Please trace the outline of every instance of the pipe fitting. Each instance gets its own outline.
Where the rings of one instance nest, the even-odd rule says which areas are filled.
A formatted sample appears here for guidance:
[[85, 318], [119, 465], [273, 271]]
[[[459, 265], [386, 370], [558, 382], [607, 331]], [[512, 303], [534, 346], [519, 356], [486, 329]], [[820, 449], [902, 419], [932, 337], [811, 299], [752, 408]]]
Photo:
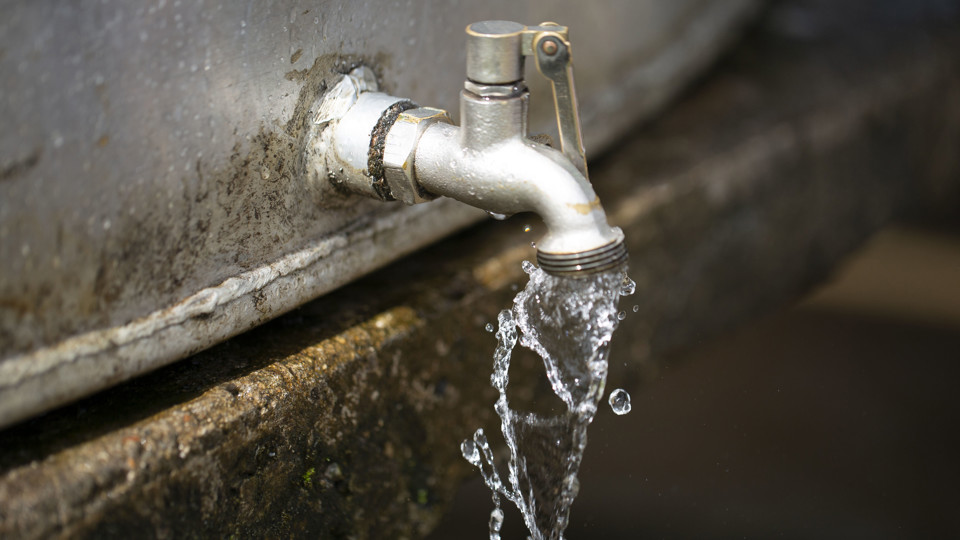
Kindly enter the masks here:
[[399, 114], [387, 133], [383, 149], [382, 164], [384, 178], [393, 198], [407, 204], [414, 204], [432, 200], [436, 196], [426, 192], [416, 180], [415, 165], [415, 154], [421, 136], [428, 127], [436, 123], [453, 124], [447, 113], [441, 109], [422, 107], [404, 111]]
[[529, 94], [523, 85], [487, 88], [502, 88], [503, 95], [478, 95], [465, 88], [460, 94], [461, 124], [461, 143], [464, 148], [479, 150], [513, 139], [524, 138], [527, 133], [527, 125]]

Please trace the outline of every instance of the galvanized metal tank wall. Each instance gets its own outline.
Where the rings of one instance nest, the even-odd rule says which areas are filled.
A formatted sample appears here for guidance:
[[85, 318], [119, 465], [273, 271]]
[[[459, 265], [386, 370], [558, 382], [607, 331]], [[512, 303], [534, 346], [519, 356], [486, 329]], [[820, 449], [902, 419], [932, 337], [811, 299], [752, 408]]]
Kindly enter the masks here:
[[[410, 208], [330, 194], [304, 182], [303, 141], [315, 102], [335, 75], [361, 63], [373, 67], [386, 91], [454, 112], [464, 73], [463, 29], [469, 22], [495, 18], [534, 23], [551, 19], [571, 26], [576, 74], [588, 152], [600, 150], [636, 121], [657, 108], [709, 61], [753, 9], [755, 1], [602, 1], [490, 0], [484, 2], [340, 1], [154, 2], [19, 0], [0, 7], [0, 279], [0, 426], [173, 361], [260, 323], [482, 217], [480, 213], [448, 200]], [[534, 88], [533, 125], [542, 131], [550, 128], [549, 101], [543, 85]]]

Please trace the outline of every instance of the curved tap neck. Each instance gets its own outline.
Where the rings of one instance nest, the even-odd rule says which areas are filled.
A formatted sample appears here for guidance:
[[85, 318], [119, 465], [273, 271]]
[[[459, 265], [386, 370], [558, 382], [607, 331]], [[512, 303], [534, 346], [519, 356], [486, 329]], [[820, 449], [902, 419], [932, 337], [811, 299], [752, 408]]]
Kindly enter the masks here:
[[449, 197], [490, 212], [509, 214], [531, 211], [541, 216], [548, 228], [548, 233], [538, 244], [540, 251], [558, 254], [579, 253], [596, 249], [619, 240], [623, 235], [608, 225], [602, 206], [588, 181], [560, 152], [541, 144], [515, 137], [481, 148], [463, 147], [460, 142], [466, 135], [460, 127], [443, 124], [431, 125], [422, 135], [416, 152], [415, 167], [418, 182], [430, 193]]

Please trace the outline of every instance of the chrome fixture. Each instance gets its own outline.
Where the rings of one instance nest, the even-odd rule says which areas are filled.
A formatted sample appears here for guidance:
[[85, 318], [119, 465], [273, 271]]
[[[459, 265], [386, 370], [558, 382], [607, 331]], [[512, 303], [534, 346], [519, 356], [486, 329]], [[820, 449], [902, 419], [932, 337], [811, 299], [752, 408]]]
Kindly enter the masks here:
[[[466, 80], [460, 97], [461, 127], [454, 126], [445, 110], [419, 106], [406, 99], [377, 92], [376, 79], [367, 68], [357, 68], [329, 90], [317, 110], [314, 130], [306, 152], [313, 182], [329, 182], [337, 188], [383, 200], [417, 204], [443, 195], [492, 213], [510, 215], [529, 210], [538, 213], [549, 229], [538, 245], [537, 258], [541, 268], [554, 275], [580, 275], [621, 266], [627, 259], [621, 230], [611, 227], [588, 178], [575, 95], [567, 27], [549, 22], [534, 27], [506, 21], [484, 21], [467, 26]], [[523, 79], [524, 57], [533, 56], [539, 72], [551, 81], [560, 139], [559, 151], [528, 138], [527, 125], [529, 93]]]

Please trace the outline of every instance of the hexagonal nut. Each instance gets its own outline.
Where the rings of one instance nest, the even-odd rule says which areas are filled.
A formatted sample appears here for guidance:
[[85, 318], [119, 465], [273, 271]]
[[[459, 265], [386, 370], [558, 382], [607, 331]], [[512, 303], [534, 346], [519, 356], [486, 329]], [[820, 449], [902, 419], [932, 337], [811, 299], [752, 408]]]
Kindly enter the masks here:
[[438, 122], [453, 124], [445, 110], [426, 107], [421, 107], [401, 112], [385, 138], [383, 156], [384, 178], [394, 197], [406, 204], [412, 204], [424, 202], [435, 198], [422, 190], [417, 182], [414, 167], [415, 152], [421, 135], [431, 125]]

